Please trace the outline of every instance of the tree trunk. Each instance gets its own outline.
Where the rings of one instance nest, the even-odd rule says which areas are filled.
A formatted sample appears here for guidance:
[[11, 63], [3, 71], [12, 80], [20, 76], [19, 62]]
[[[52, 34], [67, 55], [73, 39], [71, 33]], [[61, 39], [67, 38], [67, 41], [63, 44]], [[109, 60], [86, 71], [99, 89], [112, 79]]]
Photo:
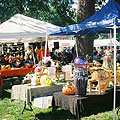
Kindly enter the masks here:
[[[90, 17], [90, 16], [94, 14], [95, 10], [95, 0], [78, 0], [77, 13], [77, 22], [78, 24]], [[77, 47], [78, 49], [78, 55], [80, 56], [84, 56], [84, 58], [87, 54], [91, 56], [93, 55], [93, 42], [94, 36], [90, 34], [85, 34], [87, 35], [80, 35], [76, 36]]]

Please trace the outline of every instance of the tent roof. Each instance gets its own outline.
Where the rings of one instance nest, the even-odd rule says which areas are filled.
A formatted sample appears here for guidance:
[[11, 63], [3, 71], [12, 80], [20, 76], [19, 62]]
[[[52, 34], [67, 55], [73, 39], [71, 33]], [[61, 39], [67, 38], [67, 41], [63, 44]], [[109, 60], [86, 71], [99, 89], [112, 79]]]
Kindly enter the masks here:
[[108, 32], [111, 28], [112, 30], [112, 27], [115, 23], [118, 26], [120, 26], [120, 5], [116, 2], [113, 0], [109, 0], [109, 2], [103, 7], [102, 8], [102, 9], [98, 11], [93, 15], [86, 20], [79, 24], [76, 24], [65, 27], [59, 27], [59, 28], [55, 30], [54, 28], [54, 30], [48, 29], [49, 34], [54, 35], [76, 35], [82, 33], [80, 34], [85, 34], [90, 32], [91, 33]]
[[41, 37], [45, 37], [47, 32], [47, 29], [50, 28], [52, 29], [57, 27], [59, 27], [52, 24], [38, 20], [19, 14], [17, 14], [15, 15], [5, 22], [0, 25], [0, 40], [2, 39], [6, 39], [10, 40], [8, 39], [23, 38], [30, 38]]
[[[114, 39], [109, 40], [111, 39], [95, 39], [94, 42], [94, 47], [105, 46], [114, 46]], [[116, 46], [120, 46], [120, 41], [119, 43], [116, 39]]]

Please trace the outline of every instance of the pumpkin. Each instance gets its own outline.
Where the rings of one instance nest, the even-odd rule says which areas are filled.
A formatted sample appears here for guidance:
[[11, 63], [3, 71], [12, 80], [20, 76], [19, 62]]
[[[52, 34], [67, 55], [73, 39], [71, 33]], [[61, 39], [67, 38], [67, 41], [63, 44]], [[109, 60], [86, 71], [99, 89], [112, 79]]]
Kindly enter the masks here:
[[62, 93], [66, 95], [70, 95], [75, 94], [75, 88], [73, 84], [72, 85], [66, 84], [67, 85], [63, 85], [62, 92]]

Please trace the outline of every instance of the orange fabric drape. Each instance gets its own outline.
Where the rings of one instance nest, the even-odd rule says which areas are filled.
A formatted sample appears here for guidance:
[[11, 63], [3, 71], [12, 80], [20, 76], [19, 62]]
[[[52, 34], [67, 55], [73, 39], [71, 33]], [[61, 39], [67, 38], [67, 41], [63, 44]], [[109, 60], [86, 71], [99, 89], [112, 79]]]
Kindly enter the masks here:
[[34, 69], [36, 68], [19, 68], [17, 69], [12, 69], [6, 70], [8, 69], [4, 70], [0, 70], [1, 73], [0, 78], [0, 85], [3, 86], [3, 78], [12, 77], [16, 76], [25, 75], [29, 73], [30, 72], [34, 72]]

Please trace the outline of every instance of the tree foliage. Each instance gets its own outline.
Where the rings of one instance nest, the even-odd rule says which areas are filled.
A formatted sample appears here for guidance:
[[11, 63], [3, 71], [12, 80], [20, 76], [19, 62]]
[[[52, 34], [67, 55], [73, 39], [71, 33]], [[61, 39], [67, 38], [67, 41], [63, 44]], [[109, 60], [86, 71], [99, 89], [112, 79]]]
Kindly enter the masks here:
[[76, 23], [76, 14], [74, 9], [72, 9], [73, 0], [41, 0], [0, 0], [0, 18], [2, 22], [6, 21], [7, 20], [14, 15], [19, 13], [25, 15], [38, 19], [44, 21], [61, 26], [63, 26]]

